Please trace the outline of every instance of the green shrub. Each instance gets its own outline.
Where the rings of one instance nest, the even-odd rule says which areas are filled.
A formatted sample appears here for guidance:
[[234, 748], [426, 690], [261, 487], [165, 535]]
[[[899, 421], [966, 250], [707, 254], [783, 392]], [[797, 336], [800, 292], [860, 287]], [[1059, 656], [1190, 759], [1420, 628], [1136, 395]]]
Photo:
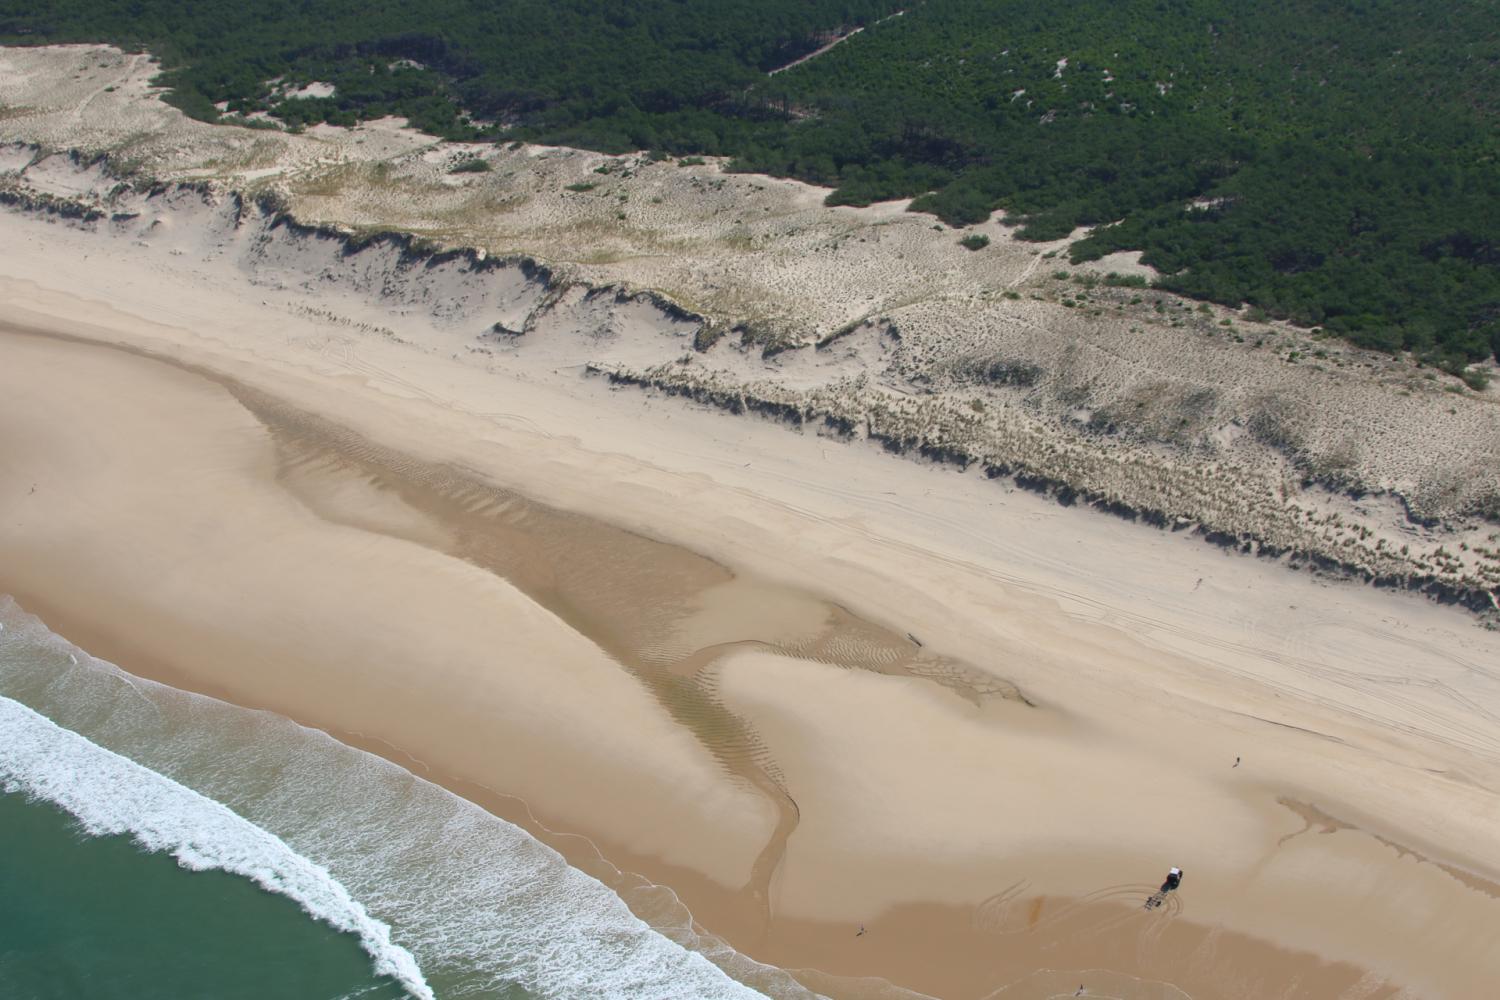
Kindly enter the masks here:
[[[1064, 251], [1075, 264], [1135, 250], [1173, 293], [1328, 330], [1330, 336], [1388, 341], [1378, 330], [1397, 331], [1401, 350], [1440, 349], [1472, 363], [1500, 351], [1496, 132], [1495, 3], [1430, 4], [1411, 1], [1231, 3], [1220, 0], [1077, 0], [1053, 5], [1007, 0], [910, 4], [900, 0], [700, 0], [602, 5], [595, 0], [442, 0], [385, 6], [339, 0], [266, 5], [207, 0], [60, 0], [9, 2], [0, 18], [0, 42], [16, 43], [110, 41], [160, 56], [166, 99], [192, 117], [215, 122], [224, 101], [241, 116], [269, 110], [295, 132], [318, 121], [345, 125], [393, 113], [444, 139], [528, 140], [621, 154], [644, 150], [689, 155], [683, 167], [726, 156], [735, 168], [830, 185], [832, 205], [904, 198], [957, 228], [1004, 213], [1021, 239], [1054, 240], [1087, 230]], [[768, 75], [839, 30], [880, 24], [857, 41], [786, 74]], [[334, 84], [330, 97], [286, 100], [264, 84], [269, 77]], [[1076, 57], [1064, 74], [1054, 62], [1064, 52]]]

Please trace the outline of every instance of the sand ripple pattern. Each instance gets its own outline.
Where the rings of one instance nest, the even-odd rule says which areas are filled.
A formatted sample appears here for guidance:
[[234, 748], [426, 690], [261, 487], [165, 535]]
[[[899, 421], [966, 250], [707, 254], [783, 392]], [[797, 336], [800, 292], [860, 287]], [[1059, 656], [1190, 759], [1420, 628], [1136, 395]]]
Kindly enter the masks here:
[[[727, 568], [693, 552], [530, 499], [493, 484], [467, 469], [422, 460], [372, 443], [344, 427], [212, 373], [199, 372], [220, 382], [269, 429], [278, 449], [278, 474], [283, 485], [322, 518], [430, 546], [501, 577], [605, 651], [640, 681], [672, 719], [689, 731], [731, 779], [754, 788], [777, 808], [778, 824], [754, 865], [746, 892], [769, 920], [769, 886], [801, 814], [772, 749], [749, 722], [726, 706], [719, 693], [717, 663], [737, 649], [757, 649], [847, 669], [921, 678], [942, 686], [975, 703], [995, 697], [1026, 701], [1013, 684], [953, 659], [933, 654], [917, 638], [865, 620], [815, 595], [739, 577]], [[358, 503], [341, 503], [340, 490], [358, 491]]]

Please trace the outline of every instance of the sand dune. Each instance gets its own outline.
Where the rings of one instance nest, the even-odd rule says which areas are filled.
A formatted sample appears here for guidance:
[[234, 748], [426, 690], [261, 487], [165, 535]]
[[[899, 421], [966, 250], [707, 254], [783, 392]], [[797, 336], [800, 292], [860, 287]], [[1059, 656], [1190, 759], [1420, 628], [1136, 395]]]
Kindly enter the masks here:
[[[518, 796], [541, 827], [586, 836], [609, 861], [674, 887], [708, 929], [836, 996], [876, 996], [865, 975], [946, 997], [1053, 995], [1049, 970], [1092, 970], [1115, 996], [1217, 996], [1480, 997], [1500, 973], [1488, 931], [1499, 920], [1500, 642], [1457, 613], [1363, 588], [1333, 586], [958, 474], [668, 402], [625, 395], [544, 362], [497, 367], [410, 344], [412, 319], [392, 316], [389, 337], [275, 300], [232, 269], [149, 256], [84, 260], [91, 235], [7, 215], [6, 230], [28, 253], [5, 257], [0, 294], [10, 326], [0, 337], [0, 586], [68, 637], [126, 667], [340, 732], [475, 797]], [[1147, 914], [1139, 904], [1172, 863], [1190, 871], [1172, 906]], [[558, 846], [587, 866], [591, 847], [560, 837]]]
[[[643, 877], [671, 887], [707, 929], [834, 997], [1090, 995], [1131, 997], [1482, 998], [1500, 977], [1500, 639], [1457, 612], [1369, 588], [1337, 585], [1039, 497], [981, 474], [902, 461], [811, 420], [795, 432], [584, 376], [592, 366], [742, 408], [817, 405], [939, 444], [970, 434], [1036, 462], [1081, 462], [1130, 496], [1191, 498], [1202, 514], [1326, 547], [1413, 545], [1412, 559], [1445, 580], [1494, 575], [1487, 525], [1417, 530], [1393, 497], [1349, 503], [1298, 487], [1299, 472], [1235, 421], [1258, 414], [1307, 431], [1304, 458], [1339, 458], [1371, 481], [1457, 509], [1493, 490], [1493, 399], [1446, 393], [1399, 366], [1335, 347], [1324, 371], [1304, 373], [1215, 331], [1217, 315], [1185, 325], [1095, 292], [1121, 314], [1091, 321], [1054, 300], [1071, 288], [996, 223], [985, 255], [893, 206], [826, 210], [806, 185], [547, 149], [496, 150], [488, 180], [446, 173], [453, 151], [392, 123], [294, 136], [189, 123], [148, 94], [146, 58], [80, 47], [0, 55], [6, 137], [133, 156], [161, 175], [275, 189], [307, 216], [346, 226], [400, 223], [438, 237], [545, 256], [569, 281], [552, 281], [532, 263], [474, 253], [434, 259], [391, 241], [354, 252], [334, 230], [307, 230], [222, 191], [177, 187], [125, 193], [99, 164], [0, 146], [1, 188], [34, 210], [0, 213], [0, 589], [90, 651], [174, 684], [280, 712], [388, 756], [524, 824], [653, 916], [663, 894], [635, 892]], [[631, 291], [641, 286], [808, 343], [864, 317], [841, 338], [772, 358], [726, 342], [694, 352], [706, 320]], [[1129, 445], [1079, 437], [1074, 386], [1088, 382], [1098, 413], [1137, 413]], [[1203, 383], [1229, 380], [1234, 392], [1207, 401], [1187, 440], [1162, 441]], [[1184, 889], [1153, 913], [1140, 906], [1171, 863], [1189, 870]], [[610, 199], [574, 197], [565, 182], [606, 176]], [[102, 206], [129, 217], [74, 224], [67, 216]], [[1264, 327], [1280, 346], [1315, 349], [1292, 330]]]
[[[79, 217], [135, 253], [233, 259], [271, 294], [319, 288], [315, 305], [362, 331], [394, 336], [390, 311], [441, 329], [422, 341], [500, 363], [585, 364], [632, 385], [762, 413], [789, 424], [961, 465], [1289, 562], [1462, 601], [1479, 614], [1499, 615], [1500, 386], [1482, 392], [1412, 360], [1358, 349], [1319, 333], [1117, 282], [1150, 274], [1130, 252], [1077, 268], [1067, 263], [1067, 241], [1025, 243], [998, 217], [973, 228], [991, 240], [979, 253], [961, 248], [958, 233], [895, 202], [860, 208], [823, 206], [824, 190], [788, 180], [730, 173], [718, 161], [690, 164], [553, 147], [445, 144], [390, 120], [293, 132], [192, 121], [159, 99], [150, 58], [98, 45], [0, 49], [0, 198]], [[466, 255], [541, 262], [545, 282], [495, 268], [465, 287]], [[232, 191], [255, 211], [218, 228]], [[480, 156], [491, 170], [454, 174], [454, 166]], [[271, 225], [280, 212], [322, 229]], [[392, 228], [411, 239], [360, 242]], [[428, 262], [423, 253], [447, 247], [462, 252]]]

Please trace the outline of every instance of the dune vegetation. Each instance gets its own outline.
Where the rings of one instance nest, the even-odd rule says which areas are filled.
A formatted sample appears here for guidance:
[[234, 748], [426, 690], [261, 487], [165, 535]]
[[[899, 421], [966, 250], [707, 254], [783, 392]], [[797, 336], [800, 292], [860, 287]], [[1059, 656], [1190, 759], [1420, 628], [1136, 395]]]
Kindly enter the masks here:
[[1226, 2], [1222, 0], [1096, 0], [1040, 5], [1011, 0], [928, 0], [903, 10], [895, 0], [534, 2], [479, 6], [454, 0], [376, 9], [342, 0], [297, 4], [172, 3], [167, 0], [65, 0], [43, 6], [0, 2], [0, 41], [106, 41], [146, 48], [164, 59], [173, 102], [200, 119], [267, 113], [289, 127], [399, 115], [445, 138], [541, 141], [600, 150], [732, 156], [736, 168], [828, 184], [833, 205], [903, 198], [955, 225], [973, 224], [999, 208], [1024, 223], [1022, 236], [1051, 241], [1081, 226], [1097, 228], [1069, 251], [1077, 262], [1125, 249], [1141, 250], [1170, 290], [1324, 328], [1369, 348], [1412, 351], [1456, 373], [1500, 349], [1500, 146], [1494, 125], [1500, 85], [1500, 22], [1490, 4], [1468, 0], [1445, 6], [1441, 18], [1416, 0]]

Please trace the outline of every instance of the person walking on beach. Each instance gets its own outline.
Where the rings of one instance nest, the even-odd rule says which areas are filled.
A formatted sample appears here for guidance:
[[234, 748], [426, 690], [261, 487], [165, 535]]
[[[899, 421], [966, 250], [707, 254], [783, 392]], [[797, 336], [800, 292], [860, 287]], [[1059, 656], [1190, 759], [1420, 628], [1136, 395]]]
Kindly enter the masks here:
[[863, 924], [861, 924], [855, 936], [857, 937], [865, 935], [865, 928]]
[[1233, 767], [1237, 768], [1239, 765], [1240, 767], [1241, 757], [1237, 756], [1234, 763]]
[[1178, 888], [1183, 877], [1183, 870], [1177, 867], [1172, 867], [1160, 889], [1149, 897], [1144, 904], [1146, 910], [1153, 910], [1163, 905], [1169, 894]]

